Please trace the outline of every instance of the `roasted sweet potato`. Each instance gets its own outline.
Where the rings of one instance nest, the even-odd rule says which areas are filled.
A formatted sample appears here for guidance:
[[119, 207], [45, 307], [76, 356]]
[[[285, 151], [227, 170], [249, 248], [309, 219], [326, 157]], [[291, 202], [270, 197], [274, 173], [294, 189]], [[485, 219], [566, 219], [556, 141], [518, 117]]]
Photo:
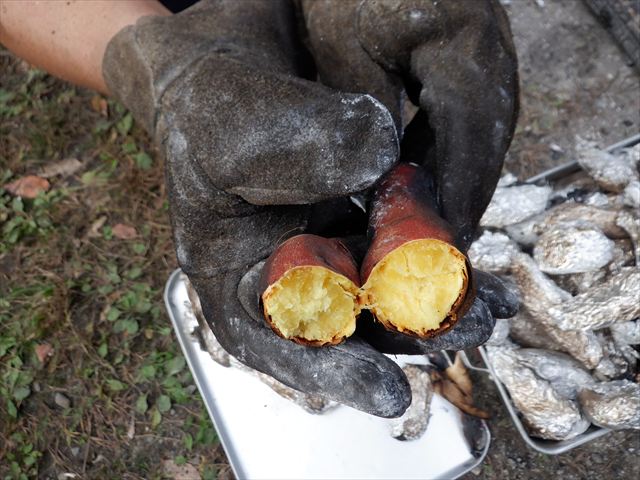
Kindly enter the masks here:
[[400, 164], [385, 177], [375, 192], [369, 225], [372, 238], [370, 246], [361, 268], [361, 278], [364, 283], [360, 300], [362, 307], [370, 309], [378, 320], [388, 329], [423, 338], [427, 338], [448, 330], [469, 309], [474, 297], [471, 279], [471, 270], [467, 257], [453, 245], [453, 233], [450, 226], [439, 215], [429, 185], [429, 179], [423, 169], [409, 164]]
[[269, 258], [263, 268], [260, 282], [261, 300], [265, 317], [270, 326], [278, 335], [304, 345], [317, 346], [339, 343], [354, 332], [357, 316], [360, 312], [360, 306], [357, 300], [360, 282], [357, 266], [348, 250], [339, 240], [320, 237], [315, 235], [303, 234], [291, 238], [278, 247]]

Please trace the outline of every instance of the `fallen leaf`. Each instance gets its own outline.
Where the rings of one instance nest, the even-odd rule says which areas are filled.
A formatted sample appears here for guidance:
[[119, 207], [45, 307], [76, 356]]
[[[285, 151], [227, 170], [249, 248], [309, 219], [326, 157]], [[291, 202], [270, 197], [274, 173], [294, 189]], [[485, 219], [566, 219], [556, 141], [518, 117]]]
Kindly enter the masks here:
[[115, 237], [119, 239], [126, 240], [136, 238], [138, 234], [135, 228], [131, 226], [124, 224], [119, 223], [112, 227], [112, 232]]
[[177, 465], [172, 459], [168, 459], [163, 461], [163, 472], [166, 476], [175, 480], [200, 480], [201, 478], [197, 468], [192, 465], [188, 463], [181, 465]]
[[47, 191], [50, 187], [50, 183], [46, 179], [33, 175], [29, 175], [18, 179], [13, 182], [8, 183], [3, 186], [8, 192], [14, 195], [29, 199], [32, 199], [37, 197], [39, 193]]
[[472, 381], [462, 361], [461, 355], [457, 351], [453, 365], [447, 368], [445, 372], [448, 378], [455, 383], [466, 396], [471, 397], [472, 395]]
[[53, 353], [53, 347], [46, 343], [36, 345], [35, 350], [36, 355], [41, 364], [44, 364], [49, 356]]
[[108, 117], [108, 104], [105, 98], [104, 98], [99, 95], [94, 95], [91, 100], [91, 106], [93, 110], [99, 113], [103, 116]]
[[434, 370], [430, 372], [430, 377], [433, 385], [434, 391], [454, 405], [462, 411], [468, 414], [479, 418], [486, 419], [490, 418], [490, 414], [474, 405], [472, 397], [465, 394], [456, 383], [448, 379], [440, 371]]
[[434, 385], [434, 391], [464, 412], [468, 414], [479, 418], [486, 419], [490, 418], [489, 413], [481, 409], [474, 406], [471, 399], [464, 394], [454, 383], [448, 380], [444, 380], [435, 384]]
[[67, 176], [72, 174], [80, 170], [83, 166], [82, 162], [75, 158], [67, 158], [55, 163], [48, 165], [41, 170], [40, 176], [43, 178], [50, 178], [56, 176]]
[[105, 216], [101, 216], [92, 223], [85, 237], [92, 238], [98, 238], [102, 236], [100, 230], [108, 218]]

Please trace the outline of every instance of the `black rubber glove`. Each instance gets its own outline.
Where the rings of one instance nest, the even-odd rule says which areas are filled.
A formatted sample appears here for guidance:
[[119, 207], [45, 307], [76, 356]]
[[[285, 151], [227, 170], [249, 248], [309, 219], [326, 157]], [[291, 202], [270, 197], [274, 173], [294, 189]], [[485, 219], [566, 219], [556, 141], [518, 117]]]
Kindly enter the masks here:
[[469, 246], [478, 223], [494, 191], [515, 126], [518, 106], [517, 61], [506, 14], [497, 0], [299, 0], [304, 16], [307, 42], [314, 56], [320, 79], [324, 84], [343, 91], [371, 94], [387, 106], [397, 125], [401, 126], [403, 90], [420, 109], [406, 129], [402, 151], [404, 160], [426, 165], [436, 173], [438, 199], [442, 214], [458, 234], [458, 243], [464, 250]]
[[398, 365], [356, 337], [337, 347], [317, 349], [304, 347], [276, 336], [263, 321], [253, 321], [240, 303], [237, 292], [239, 281], [249, 268], [267, 256], [280, 241], [305, 229], [311, 209], [303, 204], [356, 192], [369, 187], [397, 161], [398, 149], [396, 130], [388, 109], [368, 95], [341, 93], [304, 79], [306, 61], [299, 43], [293, 5], [285, 0], [206, 0], [173, 17], [147, 17], [116, 35], [109, 45], [102, 65], [109, 88], [151, 132], [165, 154], [170, 212], [178, 261], [199, 294], [204, 314], [221, 345], [240, 361], [299, 390], [324, 396], [381, 417], [399, 416], [411, 402], [410, 386]]

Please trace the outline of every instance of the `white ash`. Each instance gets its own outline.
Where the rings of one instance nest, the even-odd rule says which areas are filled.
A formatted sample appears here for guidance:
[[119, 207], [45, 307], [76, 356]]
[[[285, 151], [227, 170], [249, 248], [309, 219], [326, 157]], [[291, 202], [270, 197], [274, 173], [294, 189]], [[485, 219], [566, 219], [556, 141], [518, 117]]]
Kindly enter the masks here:
[[481, 270], [493, 273], [499, 273], [507, 271], [509, 268], [513, 257], [519, 250], [515, 244], [507, 235], [500, 233], [493, 233], [489, 231], [485, 231], [480, 238], [473, 243], [468, 251], [469, 258], [473, 266]]
[[541, 270], [546, 273], [553, 274], [567, 274], [588, 272], [597, 270], [609, 264], [613, 259], [614, 242], [606, 237], [601, 231], [588, 225], [582, 226], [567, 226], [559, 225], [542, 234], [534, 248], [533, 255]]
[[547, 186], [525, 185], [520, 185], [501, 188], [497, 188], [491, 201], [480, 222], [480, 226], [499, 228], [521, 222], [545, 210], [552, 192], [551, 187]]
[[520, 245], [526, 247], [530, 247], [534, 246], [538, 239], [539, 235], [536, 228], [538, 224], [544, 219], [544, 213], [542, 213], [524, 221], [504, 227], [509, 237]]

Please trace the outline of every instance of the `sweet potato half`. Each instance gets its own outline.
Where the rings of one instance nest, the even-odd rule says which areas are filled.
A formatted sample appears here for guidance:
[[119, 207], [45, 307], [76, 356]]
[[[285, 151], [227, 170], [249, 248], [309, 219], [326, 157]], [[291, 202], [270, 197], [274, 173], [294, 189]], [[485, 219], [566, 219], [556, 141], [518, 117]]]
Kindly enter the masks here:
[[471, 270], [468, 258], [453, 245], [454, 237], [450, 225], [439, 216], [433, 195], [429, 187], [429, 179], [423, 169], [410, 164], [399, 164], [384, 179], [376, 190], [370, 217], [369, 227], [372, 238], [370, 246], [361, 268], [361, 278], [364, 283], [360, 300], [363, 307], [371, 310], [377, 319], [388, 329], [423, 338], [427, 338], [448, 330], [470, 307], [474, 297], [471, 279]]
[[261, 279], [262, 305], [267, 322], [278, 335], [305, 345], [316, 346], [339, 343], [354, 332], [357, 317], [362, 309], [369, 309], [387, 329], [422, 338], [427, 338], [446, 331], [468, 310], [474, 297], [471, 278], [471, 270], [467, 257], [454, 246], [451, 228], [438, 214], [428, 184], [428, 179], [422, 169], [408, 164], [400, 164], [387, 175], [375, 192], [370, 218], [371, 243], [359, 273], [352, 255], [339, 240], [305, 234], [291, 238], [278, 247], [265, 264]]
[[283, 337], [304, 345], [317, 346], [339, 343], [354, 332], [360, 308], [357, 298], [360, 284], [357, 266], [349, 251], [339, 240], [320, 237], [315, 235], [303, 234], [291, 238], [278, 247], [269, 258], [263, 268], [260, 284], [262, 306], [267, 322], [276, 333]]

